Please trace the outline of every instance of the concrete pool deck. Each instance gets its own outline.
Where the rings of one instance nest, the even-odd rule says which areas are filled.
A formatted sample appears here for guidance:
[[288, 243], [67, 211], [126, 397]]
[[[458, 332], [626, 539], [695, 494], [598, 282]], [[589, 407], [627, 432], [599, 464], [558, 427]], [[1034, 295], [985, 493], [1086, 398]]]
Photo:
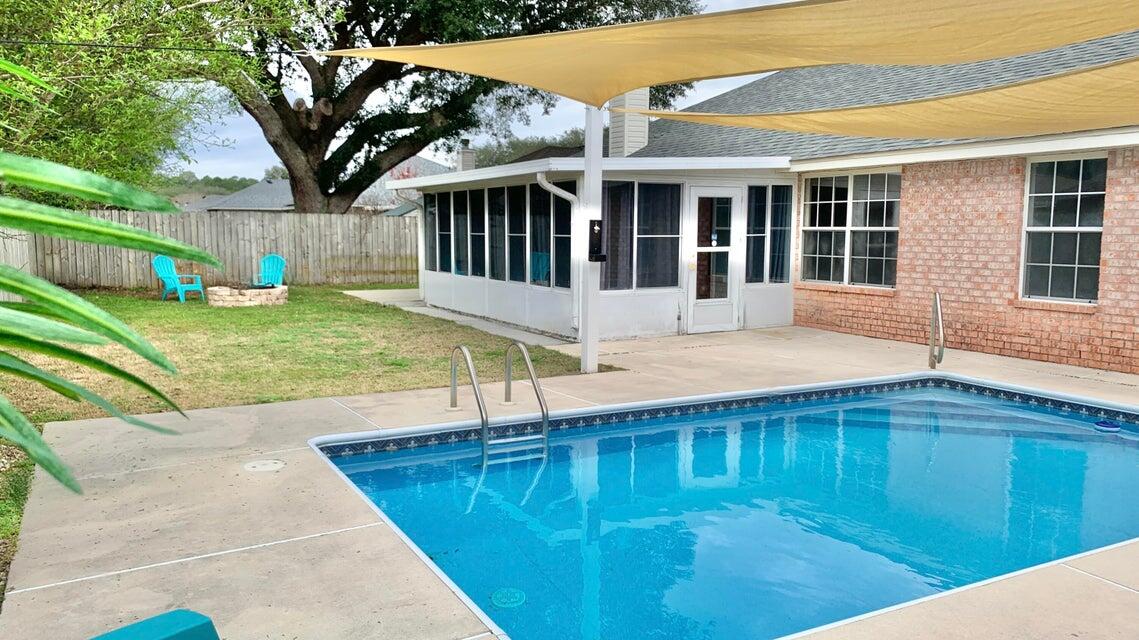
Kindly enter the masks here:
[[[173, 413], [154, 416], [156, 422], [179, 429], [181, 436], [161, 436], [106, 419], [50, 424], [44, 433], [81, 479], [86, 494], [77, 497], [37, 472], [0, 616], [0, 638], [83, 638], [172, 608], [189, 607], [213, 617], [224, 638], [387, 638], [437, 640], [490, 639], [489, 630], [333, 470], [306, 445], [309, 438], [320, 435], [475, 418], [469, 388], [461, 395], [462, 412], [447, 412], [447, 389], [423, 390], [190, 411], [188, 421]], [[921, 346], [791, 327], [776, 329], [603, 343], [601, 361], [627, 370], [586, 376], [566, 376], [542, 381], [553, 409], [921, 371], [925, 368], [926, 348]], [[967, 638], [1139, 638], [1139, 543], [1132, 542], [812, 633], [818, 639]], [[950, 350], [943, 369], [965, 375], [1118, 402], [1139, 403], [1139, 376]], [[529, 413], [537, 409], [525, 389], [515, 389], [518, 405], [501, 406], [502, 384], [484, 386], [492, 415]], [[284, 463], [278, 470], [256, 471], [266, 459]], [[576, 344], [554, 348], [574, 353]]]

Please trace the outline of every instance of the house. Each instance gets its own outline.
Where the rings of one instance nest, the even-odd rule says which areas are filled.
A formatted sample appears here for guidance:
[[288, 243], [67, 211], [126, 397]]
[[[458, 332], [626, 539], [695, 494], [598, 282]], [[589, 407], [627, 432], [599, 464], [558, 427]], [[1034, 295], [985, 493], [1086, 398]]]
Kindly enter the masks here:
[[[872, 139], [740, 129], [667, 121], [647, 122], [638, 115], [611, 113], [608, 157], [603, 160], [603, 241], [607, 258], [601, 269], [600, 335], [604, 339], [795, 325], [915, 342], [929, 339], [932, 293], [942, 293], [949, 347], [1139, 373], [1139, 126], [1032, 138], [937, 140]], [[580, 302], [575, 263], [584, 259], [584, 239], [572, 235], [570, 195], [580, 187], [584, 160], [570, 150], [510, 164], [389, 182], [388, 188], [417, 189], [425, 193], [419, 282], [429, 304], [571, 338], [577, 337]], [[1011, 83], [1139, 56], [1139, 33], [1129, 33], [1044, 52], [991, 61], [941, 66], [828, 66], [780, 71], [691, 107], [693, 111], [736, 113], [810, 110], [919, 99]], [[626, 97], [644, 102], [644, 91]]]
[[[222, 211], [294, 211], [290, 180], [266, 178], [246, 188], [225, 196], [213, 198], [204, 206], [198, 206], [192, 210]], [[388, 212], [395, 209], [408, 214], [411, 210], [395, 191], [391, 191], [384, 187], [385, 180], [404, 179], [420, 176], [431, 176], [453, 171], [449, 167], [419, 156], [413, 156], [395, 167], [360, 195], [352, 207], [364, 210]]]

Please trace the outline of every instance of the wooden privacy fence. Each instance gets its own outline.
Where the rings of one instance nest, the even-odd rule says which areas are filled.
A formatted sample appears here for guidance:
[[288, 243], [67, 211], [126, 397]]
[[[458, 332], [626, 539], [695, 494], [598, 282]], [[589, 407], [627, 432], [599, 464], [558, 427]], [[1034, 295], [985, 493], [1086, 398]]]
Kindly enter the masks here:
[[[122, 211], [91, 211], [92, 216], [142, 228], [195, 245], [218, 257], [225, 267], [224, 271], [179, 260], [179, 273], [199, 273], [206, 285], [250, 282], [256, 275], [261, 256], [275, 252], [287, 259], [286, 284], [415, 283], [417, 275], [416, 218], [366, 213], [316, 214], [264, 211], [221, 211], [168, 214]], [[152, 254], [34, 235], [26, 237], [26, 264], [32, 273], [62, 286], [79, 288], [94, 287], [129, 288], [158, 286], [151, 267]], [[6, 252], [15, 256], [20, 248], [8, 248]]]

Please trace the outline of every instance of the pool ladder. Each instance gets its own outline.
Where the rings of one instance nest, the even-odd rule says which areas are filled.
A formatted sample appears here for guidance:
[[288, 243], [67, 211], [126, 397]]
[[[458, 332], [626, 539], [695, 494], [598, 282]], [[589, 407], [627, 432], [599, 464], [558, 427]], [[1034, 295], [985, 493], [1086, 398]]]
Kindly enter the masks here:
[[938, 364], [943, 362], [945, 351], [945, 335], [940, 292], [934, 292], [933, 296], [931, 313], [929, 343], [929, 357], [928, 364], [931, 369], [936, 369]]
[[[490, 433], [488, 412], [469, 349], [464, 345], [459, 345], [454, 348], [451, 355], [450, 409], [458, 409], [458, 355], [462, 356], [470, 378], [480, 416], [481, 426], [482, 459], [483, 465], [534, 459], [545, 459], [548, 453], [549, 427], [549, 412], [547, 403], [527, 348], [522, 342], [515, 341], [506, 349], [504, 370], [505, 376], [504, 404], [512, 404], [512, 368], [514, 351], [518, 351], [525, 365], [541, 411], [541, 432], [537, 433], [493, 438]], [[516, 453], [521, 455], [506, 455]]]

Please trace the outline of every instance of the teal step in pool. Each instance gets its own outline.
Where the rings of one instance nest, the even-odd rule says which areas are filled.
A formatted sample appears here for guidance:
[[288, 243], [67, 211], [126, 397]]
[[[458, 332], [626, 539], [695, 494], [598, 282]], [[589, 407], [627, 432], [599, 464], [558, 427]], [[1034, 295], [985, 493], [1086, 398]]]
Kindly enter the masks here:
[[[740, 640], [776, 638], [1139, 537], [1139, 426], [1132, 410], [1058, 399], [951, 377], [911, 377], [836, 387], [760, 392], [555, 416], [548, 458], [482, 467], [480, 449], [469, 424], [395, 434], [390, 439], [326, 438], [314, 444], [488, 618], [513, 640], [596, 639]], [[526, 432], [534, 424], [500, 424], [500, 432]]]

